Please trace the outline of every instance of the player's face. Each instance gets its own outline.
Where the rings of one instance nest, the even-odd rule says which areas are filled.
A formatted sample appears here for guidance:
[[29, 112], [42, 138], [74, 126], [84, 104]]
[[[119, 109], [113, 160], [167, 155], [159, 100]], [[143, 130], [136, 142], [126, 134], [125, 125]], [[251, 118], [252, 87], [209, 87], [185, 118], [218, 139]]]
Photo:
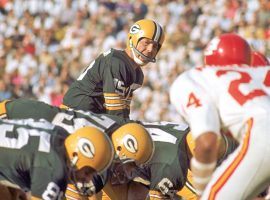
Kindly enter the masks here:
[[[158, 43], [150, 39], [146, 38], [142, 38], [138, 43], [136, 48], [137, 48], [138, 52], [139, 51], [147, 57], [152, 58], [154, 58], [156, 55], [158, 51]], [[138, 54], [138, 58], [144, 62], [148, 62], [144, 58], [139, 55]]]
[[90, 182], [91, 178], [92, 180], [93, 175], [95, 172], [92, 168], [88, 167], [84, 167], [79, 170], [76, 170], [75, 173], [75, 178], [76, 182], [86, 183]]
[[74, 169], [71, 169], [70, 174], [70, 180], [71, 182], [79, 192], [85, 194], [85, 193], [89, 194], [89, 192], [92, 192], [91, 189], [93, 182], [91, 181], [93, 177], [94, 173], [97, 173], [92, 168], [88, 167], [84, 167], [79, 170]]

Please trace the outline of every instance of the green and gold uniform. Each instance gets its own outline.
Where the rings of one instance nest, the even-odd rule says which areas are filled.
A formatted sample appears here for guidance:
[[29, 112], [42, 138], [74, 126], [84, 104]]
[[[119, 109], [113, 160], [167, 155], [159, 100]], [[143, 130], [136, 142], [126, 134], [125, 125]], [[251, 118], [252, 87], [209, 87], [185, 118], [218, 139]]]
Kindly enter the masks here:
[[145, 171], [150, 183], [149, 188], [150, 190], [159, 191], [165, 196], [176, 199], [176, 192], [182, 188], [185, 185], [187, 173], [189, 166], [188, 145], [187, 147], [186, 137], [189, 132], [189, 127], [185, 124], [177, 124], [168, 122], [152, 123], [144, 123], [143, 124], [150, 134], [155, 144], [155, 152], [149, 164], [145, 166], [144, 171]]
[[133, 91], [142, 86], [144, 76], [140, 67], [135, 68], [135, 63], [128, 56], [125, 51], [113, 49], [110, 49], [109, 51], [102, 54], [88, 66], [78, 78], [70, 87], [64, 97], [63, 104], [68, 107], [79, 110], [91, 111], [97, 113], [104, 113], [121, 116], [126, 118], [129, 117], [131, 100]]
[[[70, 134], [74, 132], [78, 129], [85, 126], [93, 126], [97, 128], [103, 132], [109, 135], [115, 130], [130, 120], [115, 116], [115, 115], [100, 114], [96, 114], [92, 112], [83, 111], [77, 110], [77, 111], [70, 109], [63, 109], [47, 104], [43, 102], [34, 100], [26, 99], [21, 98], [10, 101], [0, 102], [0, 116], [4, 116], [8, 119], [30, 119], [28, 118], [37, 119], [44, 119], [50, 122], [55, 125], [59, 126], [65, 129]], [[106, 172], [100, 176], [94, 175], [93, 182], [95, 192], [99, 192], [103, 187], [107, 179], [107, 174]]]
[[18, 187], [25, 191], [31, 191], [32, 196], [48, 200], [60, 199], [62, 197], [67, 185], [67, 180], [66, 153], [65, 148], [63, 143], [68, 134], [64, 129], [53, 125], [46, 121], [22, 120], [0, 120], [0, 181], [3, 185]]
[[70, 133], [72, 133], [78, 129], [85, 126], [93, 126], [108, 134], [109, 135], [117, 128], [128, 121], [130, 120], [126, 119], [112, 115], [102, 114], [96, 114], [92, 112], [83, 111], [77, 110], [77, 111], [70, 109], [63, 109], [47, 104], [43, 102], [34, 100], [26, 99], [20, 98], [22, 99], [18, 99], [6, 102], [4, 108], [5, 106], [5, 115], [7, 119], [26, 119], [30, 118], [35, 119], [44, 119], [52, 123], [52, 124], [60, 126], [65, 129]]

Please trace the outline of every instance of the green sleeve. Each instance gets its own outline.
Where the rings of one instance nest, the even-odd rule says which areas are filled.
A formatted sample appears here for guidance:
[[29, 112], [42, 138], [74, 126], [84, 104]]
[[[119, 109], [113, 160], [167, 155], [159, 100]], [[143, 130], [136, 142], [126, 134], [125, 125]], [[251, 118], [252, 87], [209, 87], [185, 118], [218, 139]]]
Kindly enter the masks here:
[[50, 105], [40, 101], [25, 99], [21, 98], [23, 99], [17, 99], [10, 102], [6, 105], [7, 113], [7, 117], [10, 119], [26, 119], [28, 118], [39, 119], [43, 118], [49, 121], [51, 121], [57, 112], [58, 112], [59, 108]]

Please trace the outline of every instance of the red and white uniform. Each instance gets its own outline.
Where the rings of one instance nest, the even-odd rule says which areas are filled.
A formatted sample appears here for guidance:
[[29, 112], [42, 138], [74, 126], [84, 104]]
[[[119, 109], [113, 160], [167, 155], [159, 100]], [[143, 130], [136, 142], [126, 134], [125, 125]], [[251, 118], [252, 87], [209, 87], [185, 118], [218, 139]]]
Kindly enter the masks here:
[[194, 139], [206, 132], [210, 131], [219, 134], [222, 128], [226, 128], [232, 133], [233, 137], [239, 141], [240, 145], [238, 149], [215, 171], [211, 180], [204, 192], [201, 199], [218, 199], [222, 200], [231, 199], [237, 200], [244, 199], [249, 199], [263, 190], [270, 182], [270, 94], [270, 67], [265, 67], [251, 68], [247, 66], [231, 66], [221, 67], [207, 66], [202, 68], [196, 68], [186, 71], [177, 78], [170, 89], [170, 97], [172, 103], [180, 114], [190, 126]]

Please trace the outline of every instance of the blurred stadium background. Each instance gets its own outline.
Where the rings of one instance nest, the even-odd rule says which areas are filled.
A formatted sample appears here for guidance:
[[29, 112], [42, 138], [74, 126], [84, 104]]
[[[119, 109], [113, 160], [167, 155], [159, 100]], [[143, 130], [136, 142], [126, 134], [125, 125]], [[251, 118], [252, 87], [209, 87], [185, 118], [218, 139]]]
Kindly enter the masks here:
[[0, 100], [23, 97], [37, 99], [58, 106], [62, 101], [63, 95], [73, 80], [77, 78], [79, 74], [96, 56], [112, 47], [120, 49], [125, 48], [127, 31], [133, 22], [143, 18], [150, 18], [159, 22], [166, 29], [166, 39], [156, 64], [151, 64], [144, 67], [145, 75], [144, 87], [135, 92], [135, 100], [132, 105], [131, 118], [149, 121], [178, 121], [178, 116], [169, 103], [168, 93], [170, 85], [177, 75], [189, 68], [202, 65], [202, 51], [210, 39], [214, 36], [226, 32], [235, 32], [246, 38], [253, 48], [269, 57], [270, 53], [270, 0], [116, 0], [5, 0], [0, 0]]

